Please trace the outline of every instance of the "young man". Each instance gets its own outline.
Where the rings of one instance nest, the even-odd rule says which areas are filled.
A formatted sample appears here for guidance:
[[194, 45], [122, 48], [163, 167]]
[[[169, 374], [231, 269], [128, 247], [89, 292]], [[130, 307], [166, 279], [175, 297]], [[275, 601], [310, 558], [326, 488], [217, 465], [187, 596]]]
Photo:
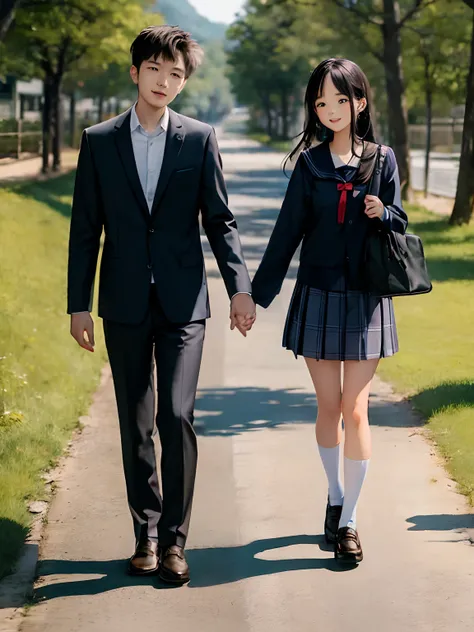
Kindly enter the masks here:
[[[213, 127], [176, 113], [168, 108], [202, 60], [202, 48], [186, 33], [173, 26], [148, 27], [138, 35], [131, 48], [132, 58], [131, 76], [138, 89], [137, 103], [122, 115], [87, 129], [83, 134], [76, 178], [70, 232], [68, 280], [68, 312], [71, 316], [71, 334], [83, 349], [94, 351], [94, 327], [90, 312], [102, 228], [106, 232], [100, 273], [99, 316], [103, 317], [106, 344], [114, 381], [118, 409], [127, 493], [135, 530], [136, 550], [129, 563], [129, 572], [140, 576], [158, 571], [164, 581], [181, 584], [190, 579], [184, 551], [190, 519], [197, 460], [197, 443], [193, 425], [195, 400], [206, 320], [210, 315], [207, 285], [199, 231], [198, 212], [231, 300], [231, 326], [245, 335], [255, 321], [255, 305], [250, 295], [251, 284], [242, 253], [236, 222], [228, 207], [221, 160]], [[156, 418], [162, 449], [161, 469], [164, 498], [160, 495], [153, 440], [155, 399], [153, 373], [155, 358], [157, 370], [158, 410]]]

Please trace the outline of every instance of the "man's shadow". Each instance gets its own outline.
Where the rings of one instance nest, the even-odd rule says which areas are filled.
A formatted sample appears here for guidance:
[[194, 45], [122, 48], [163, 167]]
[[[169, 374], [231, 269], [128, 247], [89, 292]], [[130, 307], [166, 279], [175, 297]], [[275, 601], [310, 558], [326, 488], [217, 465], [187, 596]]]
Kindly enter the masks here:
[[[313, 558], [293, 558], [269, 560], [257, 556], [271, 550], [300, 545], [317, 545], [320, 551], [332, 551], [332, 547], [326, 544], [322, 535], [293, 535], [259, 540], [240, 546], [188, 549], [186, 554], [191, 570], [192, 578], [188, 588], [200, 588], [232, 583], [254, 577], [294, 571], [326, 569], [337, 572], [355, 568], [339, 566], [333, 557], [318, 558], [316, 550]], [[101, 577], [69, 581], [38, 586], [35, 592], [35, 601], [40, 601], [73, 596], [94, 595], [129, 586], [153, 586], [159, 589], [171, 588], [170, 586], [160, 582], [157, 577], [136, 578], [126, 575], [126, 560], [95, 561], [45, 560], [40, 563], [38, 573], [43, 578], [49, 575], [101, 575]]]

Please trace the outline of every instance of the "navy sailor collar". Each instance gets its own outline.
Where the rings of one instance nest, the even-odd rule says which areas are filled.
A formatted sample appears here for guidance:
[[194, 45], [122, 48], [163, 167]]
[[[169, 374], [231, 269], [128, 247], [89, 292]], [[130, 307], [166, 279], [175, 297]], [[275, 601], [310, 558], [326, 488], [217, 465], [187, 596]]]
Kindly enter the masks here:
[[315, 147], [312, 147], [303, 151], [302, 154], [306, 164], [312, 174], [316, 177], [333, 179], [344, 182], [346, 181], [338, 171], [334, 164], [331, 154], [329, 145], [329, 141], [324, 141]]

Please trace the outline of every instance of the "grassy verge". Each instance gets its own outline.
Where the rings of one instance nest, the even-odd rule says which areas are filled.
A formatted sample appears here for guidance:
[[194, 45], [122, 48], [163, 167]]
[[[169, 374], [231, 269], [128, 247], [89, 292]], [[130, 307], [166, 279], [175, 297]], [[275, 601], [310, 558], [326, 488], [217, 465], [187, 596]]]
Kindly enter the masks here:
[[66, 314], [66, 273], [70, 202], [74, 175], [70, 174], [47, 182], [23, 184], [0, 189], [0, 480], [0, 578], [10, 571], [18, 555], [30, 523], [30, 515], [27, 508], [29, 499], [43, 499], [46, 493], [40, 473], [54, 464], [78, 423], [78, 417], [86, 411], [98, 382], [105, 355], [99, 323], [96, 327], [99, 352], [89, 354], [81, 350], [69, 336], [69, 319]]
[[422, 237], [434, 288], [433, 292], [426, 296], [398, 298], [395, 305], [401, 352], [389, 360], [382, 362], [380, 371], [383, 378], [391, 382], [397, 390], [410, 396], [414, 405], [427, 420], [427, 428], [446, 460], [448, 470], [472, 505], [474, 501], [474, 246], [474, 227], [449, 227], [446, 219], [412, 206], [409, 210], [410, 224], [409, 230]]
[[270, 136], [262, 132], [248, 132], [247, 135], [250, 139], [254, 140], [277, 151], [287, 153], [292, 149], [292, 141], [272, 140]]

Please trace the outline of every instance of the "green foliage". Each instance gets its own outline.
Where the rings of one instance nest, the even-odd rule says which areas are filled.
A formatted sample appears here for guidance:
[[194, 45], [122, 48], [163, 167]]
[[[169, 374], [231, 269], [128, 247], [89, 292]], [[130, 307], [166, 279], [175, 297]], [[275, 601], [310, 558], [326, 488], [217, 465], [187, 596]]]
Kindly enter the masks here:
[[432, 85], [434, 101], [433, 105], [435, 114], [439, 116], [448, 116], [453, 105], [463, 103], [465, 99], [467, 73], [469, 69], [469, 61], [472, 15], [472, 11], [463, 3], [456, 0], [437, 0], [437, 2], [426, 7], [404, 32], [403, 47], [412, 53], [406, 56], [404, 67], [407, 89], [407, 104], [413, 114], [424, 114], [425, 89], [426, 83], [424, 57], [429, 61], [429, 79]]
[[[234, 41], [235, 48], [231, 53], [232, 83], [239, 100], [249, 106], [258, 123], [259, 113], [265, 106], [278, 111], [278, 97], [275, 93], [275, 86], [283, 86], [300, 105], [307, 76], [292, 69], [293, 83], [282, 72], [300, 55], [310, 69], [323, 59], [330, 57], [346, 57], [358, 63], [367, 75], [372, 86], [378, 129], [386, 132], [388, 121], [388, 105], [386, 97], [386, 80], [383, 58], [382, 23], [382, 3], [378, 0], [359, 0], [354, 6], [357, 14], [333, 0], [248, 0], [246, 7], [246, 15], [235, 23], [228, 33], [228, 38]], [[465, 101], [465, 81], [468, 68], [470, 35], [472, 30], [472, 12], [465, 3], [458, 0], [437, 0], [432, 4], [422, 2], [420, 11], [412, 16], [402, 27], [403, 65], [407, 90], [407, 105], [417, 114], [424, 113], [423, 61], [419, 35], [412, 30], [423, 32], [425, 45], [433, 58], [434, 112], [444, 116], [454, 106]], [[413, 0], [399, 0], [400, 12], [403, 17], [414, 7]]]
[[11, 60], [11, 67], [18, 70], [25, 62], [29, 71], [44, 75], [62, 73], [73, 68], [75, 64], [81, 64], [78, 68], [84, 72], [95, 72], [99, 69], [105, 70], [111, 62], [120, 64], [126, 62], [131, 40], [146, 23], [144, 9], [151, 4], [151, 0], [64, 0], [60, 3], [45, 0], [18, 9], [15, 27], [8, 36], [6, 42]]
[[231, 43], [231, 49], [229, 53], [230, 77], [235, 93], [241, 103], [261, 109], [266, 116], [268, 127], [272, 127], [271, 122], [275, 112], [284, 119], [287, 111], [295, 114], [295, 105], [300, 106], [302, 90], [314, 63], [321, 55], [319, 40], [323, 38], [326, 32], [325, 28], [309, 19], [312, 8], [275, 4], [264, 4], [257, 0], [250, 0], [247, 5], [247, 14], [232, 25], [227, 35]]

